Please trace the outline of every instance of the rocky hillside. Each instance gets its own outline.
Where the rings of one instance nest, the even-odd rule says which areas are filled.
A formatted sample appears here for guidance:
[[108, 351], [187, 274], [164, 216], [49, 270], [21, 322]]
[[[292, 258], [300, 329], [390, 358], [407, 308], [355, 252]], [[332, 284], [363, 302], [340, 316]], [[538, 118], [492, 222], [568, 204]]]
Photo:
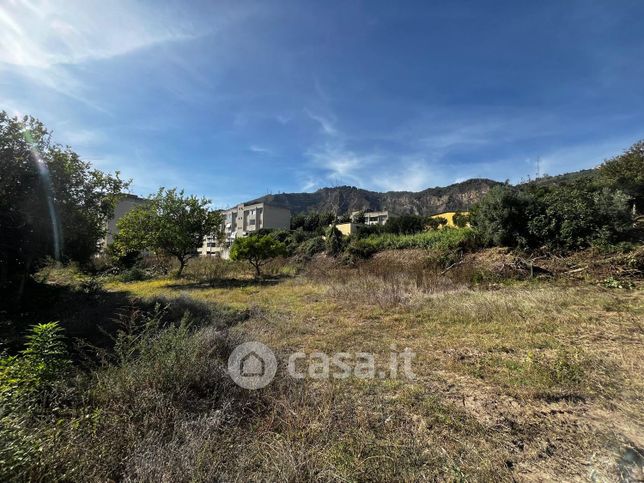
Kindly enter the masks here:
[[330, 188], [324, 188], [312, 193], [286, 193], [262, 196], [252, 202], [264, 202], [287, 207], [295, 214], [312, 211], [325, 212], [329, 211], [342, 214], [360, 210], [387, 210], [394, 215], [411, 214], [429, 215], [446, 211], [467, 210], [495, 185], [500, 183], [487, 179], [472, 179], [445, 187], [429, 188], [420, 192], [394, 191], [382, 193], [346, 186]]

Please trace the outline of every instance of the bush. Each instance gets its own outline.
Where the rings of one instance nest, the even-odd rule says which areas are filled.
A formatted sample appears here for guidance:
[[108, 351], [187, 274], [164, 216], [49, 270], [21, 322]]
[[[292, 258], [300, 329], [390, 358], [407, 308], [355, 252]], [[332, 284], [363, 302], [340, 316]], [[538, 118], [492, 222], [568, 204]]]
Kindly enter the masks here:
[[421, 232], [425, 229], [427, 221], [425, 217], [414, 215], [404, 215], [402, 216], [389, 218], [389, 219], [385, 225], [386, 232], [396, 234], [411, 234]]
[[605, 182], [610, 186], [624, 191], [630, 198], [633, 202], [634, 206], [636, 212], [641, 212], [644, 205], [644, 140], [640, 140], [622, 154], [606, 161], [600, 168], [599, 172]]
[[138, 267], [134, 267], [124, 271], [119, 274], [117, 278], [119, 281], [127, 283], [141, 281], [149, 279], [152, 276], [144, 270]]
[[585, 248], [597, 244], [603, 245], [616, 243], [625, 237], [632, 225], [632, 216], [628, 204], [629, 198], [619, 191], [600, 186], [591, 179], [587, 179], [565, 184], [541, 187], [527, 186], [516, 188], [507, 185], [493, 188], [486, 196], [472, 211], [472, 224], [483, 244], [524, 248], [534, 248], [543, 247], [556, 250], [573, 250]]
[[17, 356], [4, 356], [0, 358], [0, 441], [0, 478], [4, 481], [13, 481], [17, 479], [30, 479], [25, 476], [28, 468], [38, 463], [42, 446], [39, 433], [31, 428], [41, 419], [50, 420], [52, 412], [57, 406], [57, 390], [60, 383], [68, 373], [71, 365], [61, 327], [55, 322], [35, 325], [26, 338], [26, 348]]
[[271, 258], [285, 255], [286, 251], [286, 247], [284, 243], [280, 242], [270, 235], [262, 236], [252, 235], [245, 237], [236, 239], [231, 247], [230, 256], [231, 260], [244, 260], [248, 262], [255, 268], [256, 276], [259, 277], [261, 273], [261, 266], [265, 265]]
[[632, 217], [628, 206], [629, 198], [621, 192], [606, 188], [594, 189], [580, 184], [549, 190], [539, 200], [541, 213], [528, 221], [529, 234], [540, 244], [549, 248], [571, 250], [585, 248], [595, 243], [604, 244], [611, 244], [619, 241], [632, 225]]
[[198, 283], [204, 283], [212, 286], [228, 278], [237, 273], [242, 271], [239, 264], [229, 260], [224, 260], [218, 257], [200, 257], [193, 260], [188, 264], [185, 273], [185, 277]]
[[316, 237], [312, 238], [305, 241], [299, 246], [297, 251], [300, 253], [310, 257], [318, 253], [325, 252], [326, 246], [324, 238], [320, 236]]
[[444, 228], [446, 229], [420, 233], [411, 235], [395, 235], [391, 234], [373, 235], [362, 240], [371, 246], [373, 251], [377, 251], [389, 249], [423, 248], [426, 249], [452, 249], [461, 247], [468, 248], [474, 244], [474, 235], [472, 230], [468, 228]]
[[482, 243], [488, 246], [507, 246], [524, 248], [535, 244], [528, 230], [528, 220], [539, 212], [536, 200], [534, 196], [510, 185], [494, 186], [483, 199], [483, 200], [474, 207], [471, 215], [472, 225], [475, 229]]
[[363, 259], [367, 259], [378, 251], [376, 245], [364, 239], [354, 239], [347, 245], [346, 251], [350, 256]]
[[454, 213], [453, 218], [453, 222], [456, 226], [461, 228], [465, 227], [469, 224], [470, 220], [470, 216], [469, 214], [458, 211]]
[[443, 226], [447, 225], [448, 221], [446, 218], [440, 216], [436, 216], [434, 217], [430, 217], [426, 220], [425, 224], [425, 228], [434, 230], [438, 229]]
[[327, 230], [326, 241], [326, 252], [330, 255], [335, 256], [342, 252], [345, 244], [342, 233], [333, 225]]

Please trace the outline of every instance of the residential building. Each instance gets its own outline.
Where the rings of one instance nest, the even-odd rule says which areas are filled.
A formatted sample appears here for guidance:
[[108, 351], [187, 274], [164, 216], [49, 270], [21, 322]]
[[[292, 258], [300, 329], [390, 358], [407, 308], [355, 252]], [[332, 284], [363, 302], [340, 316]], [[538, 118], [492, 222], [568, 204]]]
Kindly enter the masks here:
[[262, 229], [290, 229], [291, 214], [289, 209], [282, 207], [261, 202], [262, 203], [241, 204], [222, 213], [224, 218], [222, 228], [222, 241], [217, 240], [213, 235], [205, 238], [202, 245], [197, 251], [203, 256], [217, 255], [227, 259], [229, 249], [236, 238], [255, 233]]
[[[369, 225], [385, 225], [389, 217], [388, 211], [374, 211], [372, 212], [364, 212], [364, 217], [365, 219], [364, 224]], [[351, 218], [352, 220], [362, 212], [356, 211], [351, 213]]]
[[114, 238], [118, 231], [117, 223], [122, 217], [133, 209], [143, 205], [147, 203], [147, 200], [131, 194], [123, 194], [122, 196], [116, 204], [113, 217], [106, 222], [106, 236], [100, 242], [101, 251], [114, 241]]
[[338, 229], [343, 236], [349, 236], [357, 233], [359, 225], [355, 223], [349, 222], [345, 223], [343, 223], [335, 225], [336, 229]]

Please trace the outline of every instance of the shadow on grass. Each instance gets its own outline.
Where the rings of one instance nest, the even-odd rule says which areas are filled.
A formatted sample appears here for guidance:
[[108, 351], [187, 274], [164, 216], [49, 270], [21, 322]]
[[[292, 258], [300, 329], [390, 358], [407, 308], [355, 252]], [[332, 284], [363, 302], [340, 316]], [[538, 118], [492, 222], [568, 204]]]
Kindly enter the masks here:
[[219, 329], [230, 327], [247, 319], [251, 314], [246, 310], [240, 310], [218, 304], [196, 300], [185, 294], [174, 297], [159, 296], [142, 299], [133, 297], [126, 292], [104, 290], [98, 285], [86, 289], [68, 286], [38, 283], [33, 282], [28, 288], [19, 304], [4, 304], [0, 309], [0, 349], [14, 355], [24, 347], [25, 335], [34, 324], [57, 321], [64, 330], [74, 358], [79, 356], [78, 350], [82, 346], [109, 350], [113, 345], [113, 337], [122, 326], [122, 321], [126, 320], [138, 312], [153, 312], [158, 306], [164, 308], [164, 320], [170, 324], [178, 322], [188, 313], [192, 324], [197, 327], [211, 325]]
[[206, 282], [194, 282], [186, 284], [173, 284], [167, 285], [167, 288], [187, 290], [196, 289], [221, 288], [239, 288], [276, 285], [292, 277], [286, 276], [277, 276], [269, 278], [240, 279], [236, 278], [219, 279]]

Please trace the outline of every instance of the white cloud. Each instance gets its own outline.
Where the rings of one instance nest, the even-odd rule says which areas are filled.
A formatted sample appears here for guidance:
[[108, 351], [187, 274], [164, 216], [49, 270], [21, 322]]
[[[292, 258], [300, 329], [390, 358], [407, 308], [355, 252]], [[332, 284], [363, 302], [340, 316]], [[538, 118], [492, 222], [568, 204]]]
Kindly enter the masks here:
[[[442, 185], [445, 183], [445, 178], [441, 175], [434, 173], [428, 162], [421, 160], [403, 160], [396, 163], [387, 163], [387, 167], [383, 168], [381, 173], [371, 178], [371, 186], [384, 191], [420, 191], [430, 187]], [[393, 170], [389, 168], [396, 165], [401, 166], [397, 169]]]
[[362, 185], [362, 175], [365, 168], [376, 161], [374, 158], [368, 155], [359, 155], [349, 150], [347, 150], [341, 145], [326, 144], [324, 146], [310, 150], [307, 154], [312, 161], [315, 168], [322, 171], [326, 180], [336, 184], [340, 184], [351, 183], [359, 186]]
[[301, 188], [302, 191], [307, 192], [312, 191], [318, 188], [320, 185], [317, 179], [311, 178], [313, 177], [309, 177], [304, 180], [304, 181]]
[[0, 6], [0, 62], [16, 66], [44, 68], [59, 64], [76, 64], [91, 60], [110, 58], [159, 43], [189, 38], [193, 35], [187, 24], [181, 25], [180, 19], [167, 17], [167, 12], [162, 9], [147, 7], [140, 3], [120, 0], [100, 1], [90, 0], [39, 1], [25, 0], [16, 0]]
[[105, 134], [101, 131], [88, 129], [67, 129], [63, 128], [54, 132], [54, 136], [59, 143], [72, 146], [74, 148], [78, 148], [95, 145], [105, 140], [106, 138]]
[[273, 151], [267, 148], [255, 145], [251, 145], [248, 149], [252, 152], [259, 154], [269, 155], [273, 153]]
[[324, 133], [330, 136], [336, 136], [338, 133], [333, 121], [327, 117], [313, 112], [308, 109], [303, 110], [310, 118], [318, 123]]

